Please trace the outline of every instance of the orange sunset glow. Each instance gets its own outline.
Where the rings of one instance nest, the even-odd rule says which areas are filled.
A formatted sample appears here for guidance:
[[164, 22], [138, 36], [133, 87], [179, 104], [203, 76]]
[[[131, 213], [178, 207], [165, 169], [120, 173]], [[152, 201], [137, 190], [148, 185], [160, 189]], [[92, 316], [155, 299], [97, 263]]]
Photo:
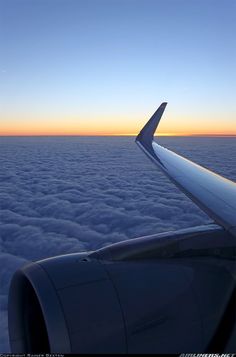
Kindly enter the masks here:
[[[139, 114], [139, 118], [131, 117], [117, 117], [113, 116], [111, 121], [109, 117], [97, 118], [90, 117], [85, 119], [75, 118], [64, 118], [45, 120], [34, 120], [29, 118], [25, 119], [9, 119], [1, 123], [0, 132], [0, 136], [78, 136], [88, 136], [127, 135], [136, 136], [148, 118], [144, 116], [144, 120]], [[218, 120], [214, 120], [214, 125], [212, 125], [212, 121], [191, 119], [171, 119], [171, 117], [163, 117], [158, 130], [157, 134], [161, 136], [191, 136], [195, 135], [206, 136], [236, 136], [236, 127], [232, 127], [231, 123], [227, 122], [222, 125], [222, 121]]]

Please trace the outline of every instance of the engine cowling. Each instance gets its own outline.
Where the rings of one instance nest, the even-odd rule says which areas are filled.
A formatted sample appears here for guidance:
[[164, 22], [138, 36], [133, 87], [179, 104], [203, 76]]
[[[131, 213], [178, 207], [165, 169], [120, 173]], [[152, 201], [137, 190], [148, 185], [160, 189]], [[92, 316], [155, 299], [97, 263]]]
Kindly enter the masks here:
[[215, 332], [233, 289], [234, 285], [232, 277], [227, 270], [216, 264], [210, 264], [201, 259], [172, 259], [121, 261], [109, 261], [92, 258], [88, 255], [78, 253], [47, 259], [27, 265], [15, 273], [11, 284], [9, 298], [9, 333], [12, 352], [33, 353], [45, 352], [60, 353], [176, 353], [194, 351], [204, 351]]

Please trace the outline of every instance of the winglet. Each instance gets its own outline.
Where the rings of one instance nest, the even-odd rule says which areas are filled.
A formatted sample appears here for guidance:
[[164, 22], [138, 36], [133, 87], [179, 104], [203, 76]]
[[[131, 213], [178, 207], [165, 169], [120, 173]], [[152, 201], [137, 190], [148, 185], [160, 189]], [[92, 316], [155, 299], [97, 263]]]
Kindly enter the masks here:
[[218, 224], [222, 226], [232, 235], [236, 238], [236, 183], [226, 179], [206, 169], [160, 145], [153, 140], [154, 134], [167, 104], [163, 102], [148, 122], [140, 132], [136, 139], [136, 143], [144, 152], [164, 173], [170, 180], [204, 211]]
[[167, 104], [167, 102], [163, 102], [152, 116], [150, 119], [142, 129], [136, 138], [136, 141], [141, 143], [144, 147], [149, 147], [151, 144], [152, 143], [154, 134], [158, 125], [160, 121]]

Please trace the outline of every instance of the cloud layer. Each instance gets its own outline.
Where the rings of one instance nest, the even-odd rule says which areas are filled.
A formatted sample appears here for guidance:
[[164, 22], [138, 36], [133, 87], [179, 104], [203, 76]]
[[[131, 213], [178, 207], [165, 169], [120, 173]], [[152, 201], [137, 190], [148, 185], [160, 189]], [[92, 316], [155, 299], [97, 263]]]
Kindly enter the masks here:
[[[45, 137], [43, 138], [1, 138], [0, 147], [0, 250], [0, 299], [1, 329], [0, 352], [9, 352], [7, 332], [7, 297], [10, 280], [15, 270], [26, 262], [60, 254], [97, 249], [109, 244], [123, 240], [145, 235], [208, 223], [210, 219], [164, 177], [144, 155], [130, 137]], [[231, 179], [236, 181], [236, 139], [229, 138], [161, 138], [161, 144]]]

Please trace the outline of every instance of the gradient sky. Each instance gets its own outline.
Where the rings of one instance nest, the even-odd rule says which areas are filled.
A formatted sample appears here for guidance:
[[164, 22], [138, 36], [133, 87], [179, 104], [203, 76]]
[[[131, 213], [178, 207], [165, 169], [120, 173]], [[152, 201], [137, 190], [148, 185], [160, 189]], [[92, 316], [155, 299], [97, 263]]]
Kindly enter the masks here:
[[236, 0], [0, 0], [0, 135], [89, 134], [136, 134], [162, 101], [168, 101], [165, 117], [160, 126], [160, 132], [167, 134], [227, 134], [236, 135], [236, 40]]

